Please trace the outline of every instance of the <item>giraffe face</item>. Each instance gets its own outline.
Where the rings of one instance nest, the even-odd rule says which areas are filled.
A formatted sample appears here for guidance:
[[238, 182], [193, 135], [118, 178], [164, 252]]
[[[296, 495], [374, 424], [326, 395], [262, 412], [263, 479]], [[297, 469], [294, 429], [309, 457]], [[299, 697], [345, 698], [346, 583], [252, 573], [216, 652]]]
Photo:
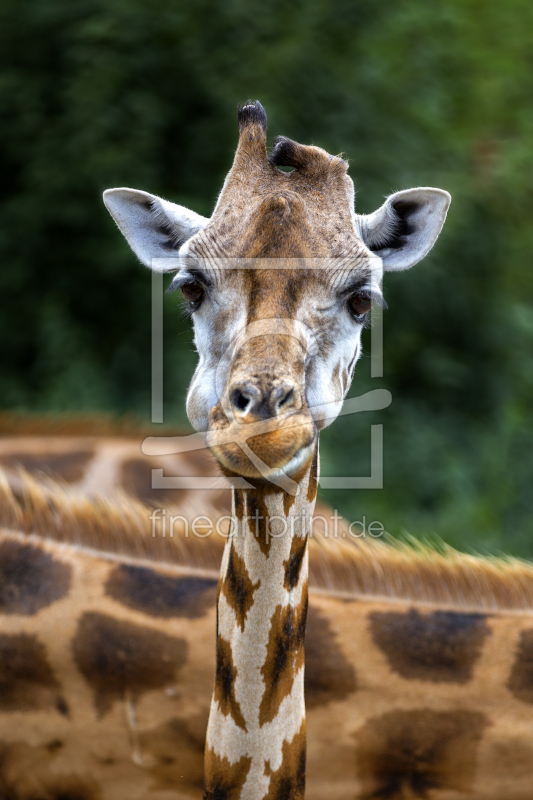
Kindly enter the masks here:
[[384, 269], [406, 269], [428, 253], [443, 224], [450, 196], [438, 189], [417, 189], [393, 194], [378, 211], [366, 217], [355, 215], [353, 183], [347, 173], [347, 162], [313, 146], [303, 146], [281, 136], [268, 157], [266, 146], [266, 115], [259, 103], [244, 105], [239, 112], [239, 142], [234, 161], [210, 220], [148, 194], [124, 189], [108, 190], [103, 199], [140, 260], [158, 270], [179, 269], [169, 289], [181, 289], [192, 317], [199, 362], [188, 392], [187, 413], [196, 430], [208, 431], [208, 443], [225, 470], [247, 477], [270, 477], [280, 472], [293, 475], [309, 463], [319, 430], [336, 418], [348, 389], [361, 348], [361, 332], [373, 301], [383, 305], [381, 286]]
[[196, 428], [219, 433], [211, 439], [213, 452], [226, 468], [241, 475], [256, 477], [256, 470], [241, 447], [244, 441], [269, 469], [285, 469], [292, 460], [287, 475], [299, 469], [311, 454], [317, 432], [338, 414], [361, 350], [361, 332], [373, 297], [380, 299], [379, 280], [381, 270], [368, 268], [369, 260], [361, 247], [360, 266], [339, 271], [333, 275], [328, 269], [299, 267], [272, 269], [262, 268], [183, 271], [178, 280], [196, 281], [202, 288], [202, 301], [193, 314], [196, 344], [200, 359], [188, 393], [187, 410], [189, 418]]
[[[347, 163], [316, 147], [304, 147], [286, 139], [279, 139], [269, 160], [266, 150], [266, 117], [255, 104], [240, 111], [241, 134], [236, 158], [210, 222], [183, 246], [180, 254], [184, 262], [172, 285], [181, 287], [192, 314], [200, 361], [188, 393], [187, 412], [195, 427], [210, 431], [213, 452], [226, 470], [249, 477], [269, 476], [271, 470], [294, 474], [311, 459], [318, 430], [338, 414], [361, 349], [361, 332], [373, 299], [381, 302], [382, 261], [365, 246], [357, 232], [353, 209], [353, 183], [347, 175]], [[279, 166], [293, 166], [291, 174], [279, 170]], [[261, 460], [259, 470], [253, 456]]]

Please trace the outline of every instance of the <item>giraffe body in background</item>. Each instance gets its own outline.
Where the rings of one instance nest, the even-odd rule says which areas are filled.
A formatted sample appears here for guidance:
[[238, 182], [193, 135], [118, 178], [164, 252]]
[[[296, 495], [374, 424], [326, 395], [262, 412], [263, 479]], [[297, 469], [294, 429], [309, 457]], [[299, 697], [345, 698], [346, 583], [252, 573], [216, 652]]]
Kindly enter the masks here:
[[[226, 513], [231, 509], [230, 485], [223, 487], [216, 461], [207, 449], [174, 455], [147, 457], [142, 452], [142, 439], [154, 432], [153, 428], [126, 423], [121, 426], [118, 421], [102, 421], [95, 418], [72, 418], [61, 421], [48, 418], [20, 419], [14, 415], [2, 414], [0, 418], [0, 464], [12, 485], [17, 486], [17, 472], [20, 468], [32, 474], [36, 480], [54, 479], [65, 483], [86, 495], [112, 495], [118, 489], [151, 504], [195, 505], [199, 508], [204, 503]], [[184, 488], [156, 488], [153, 470], [161, 471], [164, 483], [172, 483], [173, 478], [183, 479]], [[189, 488], [202, 481], [207, 484], [210, 477], [215, 488]]]
[[[129, 189], [111, 189], [104, 192], [104, 202], [137, 256], [149, 267], [162, 271], [177, 270], [170, 289], [181, 289], [193, 319], [199, 362], [187, 396], [187, 414], [196, 430], [208, 432], [206, 441], [226, 476], [234, 483], [232, 528], [222, 561], [218, 602], [216, 676], [206, 741], [205, 800], [302, 800], [305, 791], [306, 743], [304, 688], [304, 640], [308, 600], [307, 577], [307, 536], [318, 487], [318, 432], [339, 414], [361, 351], [361, 330], [372, 303], [384, 304], [381, 285], [384, 270], [407, 269], [428, 254], [442, 227], [451, 197], [440, 189], [422, 188], [395, 193], [370, 217], [354, 214], [354, 188], [343, 159], [279, 136], [269, 158], [266, 146], [267, 117], [259, 102], [239, 107], [239, 141], [234, 161], [210, 220], [147, 193]], [[157, 451], [158, 443], [147, 442], [145, 452]]]
[[[204, 746], [215, 667], [214, 641], [218, 568], [224, 545], [222, 536], [196, 540], [177, 525], [174, 538], [152, 536], [151, 509], [126, 496], [110, 502], [56, 486], [43, 486], [25, 476], [14, 493], [4, 481], [0, 492], [0, 794], [11, 800], [78, 798], [92, 800], [198, 800], [202, 795]], [[374, 541], [350, 541], [338, 540], [310, 537], [310, 598], [306, 647], [306, 692], [308, 743], [307, 793], [311, 800], [345, 800], [387, 797], [396, 800], [446, 797], [452, 800], [529, 800], [533, 783], [532, 692], [533, 626], [533, 567], [520, 562], [485, 560], [455, 553], [415, 552]], [[216, 514], [205, 504], [204, 514]]]

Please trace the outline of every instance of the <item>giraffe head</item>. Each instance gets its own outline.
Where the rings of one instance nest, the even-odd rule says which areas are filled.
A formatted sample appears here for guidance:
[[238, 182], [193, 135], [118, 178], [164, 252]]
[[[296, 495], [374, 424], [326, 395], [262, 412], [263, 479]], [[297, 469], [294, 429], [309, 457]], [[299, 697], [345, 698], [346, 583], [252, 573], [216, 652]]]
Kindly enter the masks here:
[[195, 429], [209, 432], [211, 448], [226, 471], [244, 476], [274, 478], [278, 474], [293, 475], [308, 465], [319, 430], [334, 419], [339, 412], [361, 350], [361, 332], [372, 303], [384, 304], [381, 286], [384, 271], [407, 269], [427, 255], [442, 228], [450, 201], [449, 193], [439, 189], [420, 188], [394, 193], [371, 215], [355, 215], [353, 186], [346, 161], [314, 146], [305, 146], [279, 136], [269, 156], [266, 144], [267, 119], [263, 107], [256, 101], [239, 108], [239, 141], [234, 161], [210, 220], [146, 192], [124, 188], [110, 189], [104, 193], [105, 204], [141, 262], [156, 270], [177, 272], [169, 289], [181, 289], [193, 320], [199, 362], [188, 392], [187, 413]]

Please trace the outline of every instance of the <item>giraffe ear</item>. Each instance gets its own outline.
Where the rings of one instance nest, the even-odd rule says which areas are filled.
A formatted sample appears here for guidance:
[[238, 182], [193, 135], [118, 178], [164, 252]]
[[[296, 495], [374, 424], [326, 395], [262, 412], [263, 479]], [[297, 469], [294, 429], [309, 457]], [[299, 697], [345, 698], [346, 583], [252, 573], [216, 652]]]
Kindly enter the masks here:
[[390, 196], [380, 208], [370, 215], [358, 215], [357, 220], [361, 237], [367, 247], [382, 259], [385, 271], [403, 270], [409, 268], [425, 257], [434, 244], [443, 226], [451, 200], [450, 194], [442, 189], [423, 187], [398, 192]]
[[126, 188], [107, 189], [103, 195], [105, 205], [134, 252], [142, 263], [159, 272], [176, 269], [176, 265], [165, 267], [165, 260], [176, 258], [180, 247], [189, 239], [206, 225], [209, 220], [185, 208], [143, 191]]

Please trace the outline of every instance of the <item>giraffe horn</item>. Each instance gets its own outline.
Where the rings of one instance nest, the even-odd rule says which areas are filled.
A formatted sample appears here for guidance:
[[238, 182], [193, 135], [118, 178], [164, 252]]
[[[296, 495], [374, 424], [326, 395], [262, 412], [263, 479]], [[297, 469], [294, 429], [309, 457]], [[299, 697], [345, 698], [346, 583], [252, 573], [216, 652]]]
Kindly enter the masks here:
[[266, 143], [267, 125], [267, 118], [265, 110], [259, 101], [250, 101], [238, 107], [239, 142], [234, 163], [244, 168], [249, 168], [251, 162], [268, 167], [268, 163]]
[[238, 115], [239, 133], [241, 134], [251, 126], [260, 128], [266, 140], [267, 124], [267, 116], [264, 108], [259, 101], [248, 101], [244, 104], [239, 104], [238, 109]]

